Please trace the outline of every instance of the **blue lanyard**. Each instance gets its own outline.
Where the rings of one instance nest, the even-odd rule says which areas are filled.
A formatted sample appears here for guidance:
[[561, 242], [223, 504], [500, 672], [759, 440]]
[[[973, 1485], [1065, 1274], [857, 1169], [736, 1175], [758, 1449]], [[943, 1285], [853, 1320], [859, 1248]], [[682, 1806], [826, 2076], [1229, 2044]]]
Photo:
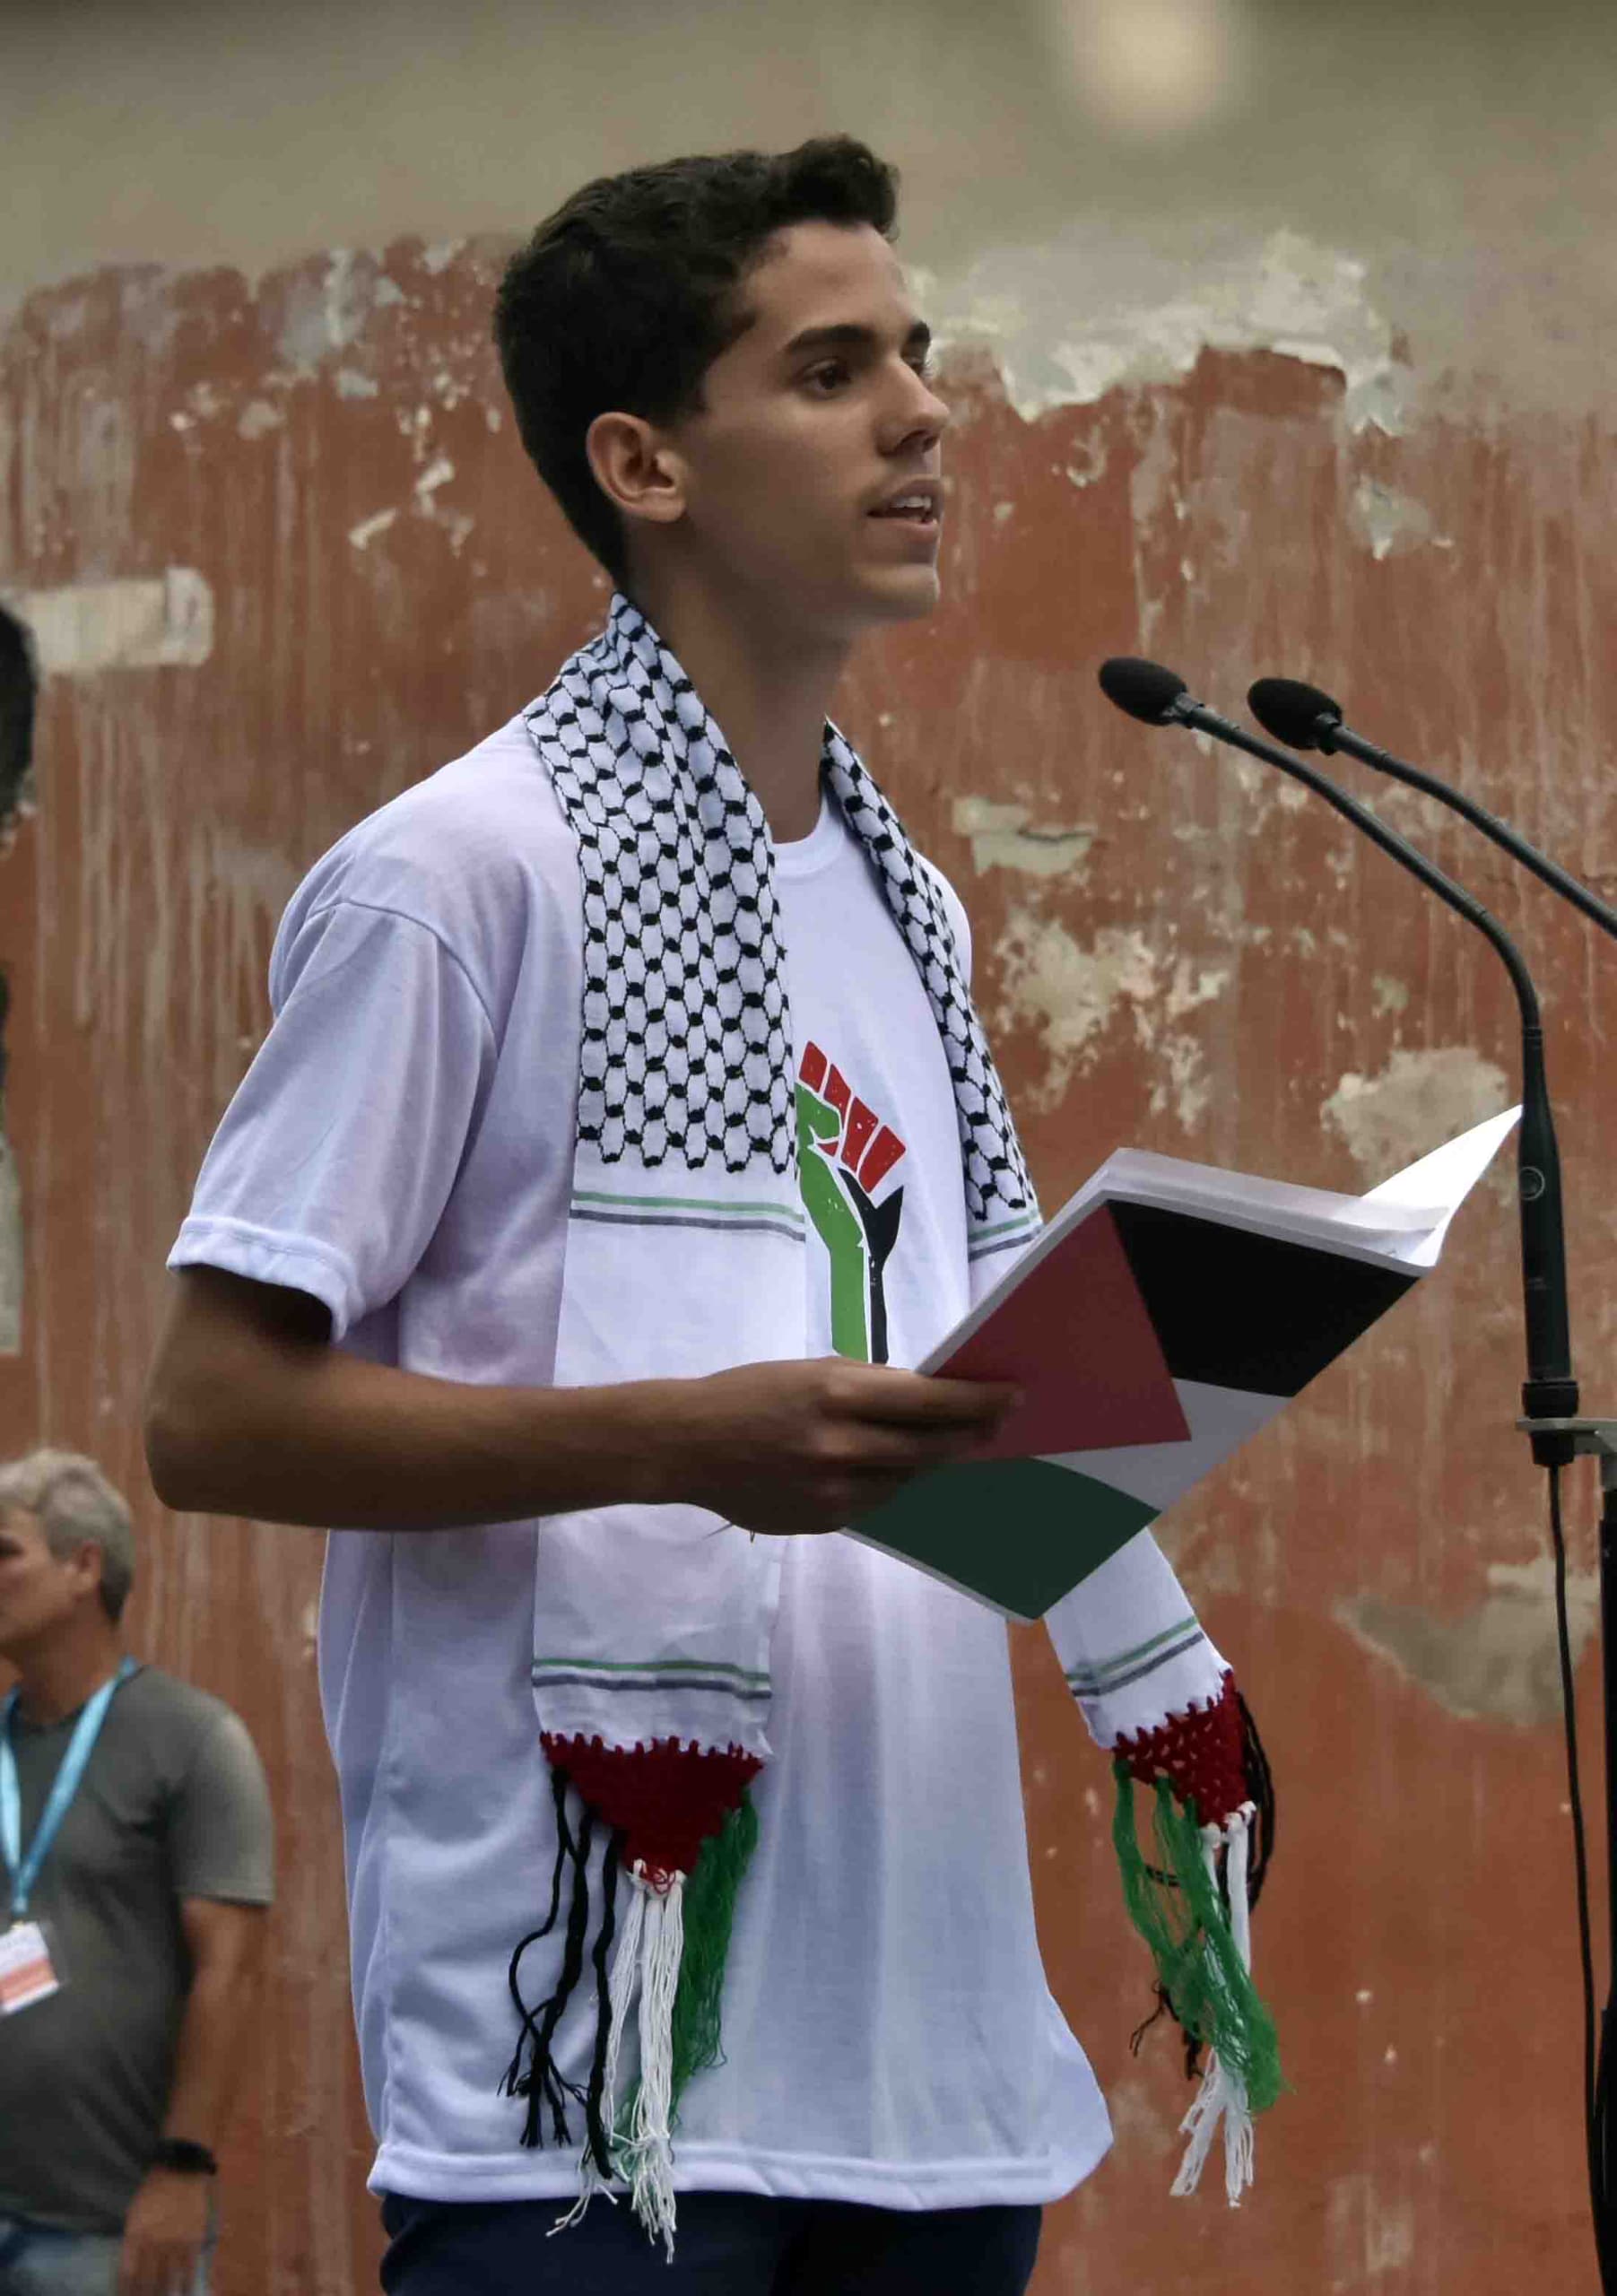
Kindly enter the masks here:
[[137, 1670], [135, 1661], [126, 1657], [114, 1678], [100, 1686], [83, 1709], [24, 1859], [21, 1841], [21, 1796], [18, 1770], [12, 1741], [12, 1721], [21, 1692], [13, 1688], [0, 1711], [0, 1844], [13, 1881], [12, 1919], [21, 1921], [41, 1866], [79, 1787], [116, 1690]]

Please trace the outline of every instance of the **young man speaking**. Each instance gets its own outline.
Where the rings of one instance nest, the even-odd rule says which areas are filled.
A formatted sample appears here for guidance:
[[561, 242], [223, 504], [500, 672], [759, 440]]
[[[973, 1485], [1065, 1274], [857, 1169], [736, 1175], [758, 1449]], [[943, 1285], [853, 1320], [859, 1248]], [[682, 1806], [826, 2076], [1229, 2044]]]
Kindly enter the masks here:
[[[1038, 1225], [1014, 1128], [968, 994], [966, 921], [827, 715], [858, 636], [935, 604], [946, 410], [928, 378], [927, 336], [891, 249], [895, 178], [863, 145], [836, 137], [784, 155], [683, 160], [587, 186], [542, 228], [505, 275], [495, 328], [526, 449], [618, 588], [605, 630], [503, 729], [358, 827], [317, 865], [287, 909], [271, 965], [274, 1025], [213, 1144], [172, 1259], [178, 1289], [152, 1389], [148, 1448], [171, 1504], [332, 1526], [321, 1623], [322, 1684], [344, 1805], [356, 2008], [394, 2290], [426, 2296], [475, 2291], [1018, 2292], [1031, 2273], [1040, 2205], [1089, 2174], [1110, 2140], [1097, 2084], [1047, 1991], [1034, 1937], [1004, 1626], [986, 1609], [892, 1559], [831, 1534], [916, 1475], [981, 1443], [1011, 1396], [908, 1371]], [[1065, 1650], [1103, 1744], [1187, 1714], [1243, 1800], [1232, 1686], [1153, 1544], [1141, 1537], [1069, 1600]]]

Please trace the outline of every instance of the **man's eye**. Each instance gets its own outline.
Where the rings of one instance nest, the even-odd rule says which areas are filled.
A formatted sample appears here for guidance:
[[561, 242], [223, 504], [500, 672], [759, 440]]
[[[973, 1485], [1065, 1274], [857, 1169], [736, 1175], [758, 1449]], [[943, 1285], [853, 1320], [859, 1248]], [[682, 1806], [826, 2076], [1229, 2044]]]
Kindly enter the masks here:
[[849, 378], [849, 370], [843, 361], [824, 361], [809, 371], [804, 379], [809, 387], [824, 396], [846, 384]]

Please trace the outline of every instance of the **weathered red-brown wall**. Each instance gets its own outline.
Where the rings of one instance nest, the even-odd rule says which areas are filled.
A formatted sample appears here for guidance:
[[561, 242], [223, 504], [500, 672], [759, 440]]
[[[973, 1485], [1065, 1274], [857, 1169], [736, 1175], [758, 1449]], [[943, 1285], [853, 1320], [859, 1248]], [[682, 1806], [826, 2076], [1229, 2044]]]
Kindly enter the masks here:
[[[604, 589], [521, 460], [485, 340], [494, 249], [316, 258], [265, 277], [111, 269], [32, 297], [0, 352], [0, 576], [20, 610], [67, 586], [200, 575], [213, 635], [123, 646], [146, 666], [88, 666], [118, 645], [104, 597], [46, 681], [38, 737], [38, 804], [0, 869], [0, 960], [13, 987], [5, 1125], [20, 1166], [24, 1308], [20, 1352], [0, 1356], [0, 1451], [45, 1439], [91, 1449], [135, 1498], [145, 1543], [134, 1641], [239, 1707], [269, 1763], [283, 1828], [273, 2000], [229, 2152], [223, 2296], [343, 2296], [374, 2284], [365, 2129], [349, 2039], [339, 1838], [312, 1669], [318, 1540], [298, 1531], [163, 1516], [145, 1486], [136, 1429], [166, 1252], [207, 1137], [265, 1025], [264, 970], [278, 910], [309, 862], [352, 820], [459, 751], [536, 690], [599, 615]], [[1117, 718], [1093, 684], [1103, 655], [1151, 651], [1228, 708], [1259, 670], [1317, 674], [1394, 745], [1447, 770], [1612, 895], [1617, 889], [1605, 634], [1616, 606], [1612, 426], [1455, 394], [1384, 428], [1348, 419], [1346, 363], [1239, 347], [1030, 413], [980, 349], [956, 353], [947, 604], [868, 648], [842, 712], [915, 831], [959, 883], [975, 925], [978, 981], [1048, 1204], [1120, 1142], [1346, 1189], [1365, 1187], [1510, 1095], [1515, 1023], [1506, 979], [1487, 949], [1328, 813], [1259, 770]], [[1037, 1631], [1017, 1634], [1035, 1874], [1050, 1977], [1110, 2092], [1120, 2141], [1110, 2162], [1049, 2218], [1039, 2296], [1378, 2289], [1394, 2296], [1594, 2288], [1582, 2193], [1573, 1908], [1541, 1490], [1511, 1426], [1521, 1369], [1509, 1190], [1480, 1190], [1432, 1279], [1164, 1527], [1188, 1583], [1258, 1709], [1280, 1781], [1280, 1850], [1257, 1940], [1294, 2089], [1263, 2129], [1256, 2195], [1167, 2202], [1186, 2091], [1168, 2031], [1127, 2042], [1149, 2005], [1143, 1955], [1126, 1931], [1107, 1838], [1110, 1787]], [[1616, 1101], [1604, 1074], [1604, 945], [1435, 809], [1398, 792], [1379, 801], [1521, 934], [1544, 990], [1568, 1183], [1577, 1349], [1593, 1405], [1608, 1404], [1617, 1242], [1604, 1180]], [[1572, 1506], [1578, 1648], [1591, 1626], [1590, 1489]]]

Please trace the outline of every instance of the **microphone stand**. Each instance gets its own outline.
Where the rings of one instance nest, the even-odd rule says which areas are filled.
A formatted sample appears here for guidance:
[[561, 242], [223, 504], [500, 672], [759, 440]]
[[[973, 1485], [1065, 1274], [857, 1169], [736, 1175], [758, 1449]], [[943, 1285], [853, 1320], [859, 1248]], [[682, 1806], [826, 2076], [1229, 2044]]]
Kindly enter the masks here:
[[[1485, 935], [1505, 964], [1517, 996], [1522, 1027], [1522, 1118], [1518, 1135], [1518, 1196], [1527, 1364], [1518, 1428], [1529, 1436], [1534, 1461], [1550, 1472], [1560, 1663], [1565, 1701], [1586, 2005], [1585, 2058], [1586, 2137], [1595, 2244], [1604, 2296], [1617, 2296], [1617, 2122], [1607, 2105], [1617, 2066], [1617, 1421], [1583, 1418], [1571, 1364], [1559, 1156], [1545, 1074], [1542, 1016], [1534, 986], [1518, 951], [1490, 912], [1354, 798], [1290, 752], [1256, 737], [1194, 699], [1177, 677], [1153, 665], [1120, 661], [1106, 664], [1100, 680], [1109, 700], [1150, 724], [1176, 723], [1205, 734], [1274, 766], [1308, 787]], [[1603, 1498], [1599, 1543], [1606, 1791], [1609, 1946], [1614, 1961], [1595, 2048], [1593, 2027], [1594, 1978], [1587, 1911], [1587, 1864], [1579, 1808], [1573, 1685], [1565, 1603], [1565, 1557], [1559, 1504], [1560, 1470], [1580, 1454], [1600, 1458]], [[1609, 931], [1612, 913], [1484, 810], [1326, 719], [1314, 729], [1323, 746], [1345, 748], [1450, 804]]]
[[[1552, 1532], [1556, 1571], [1558, 1635], [1567, 1725], [1586, 2005], [1586, 2083], [1590, 2186], [1597, 2256], [1607, 2296], [1617, 2287], [1617, 2129], [1611, 2109], [1612, 2083], [1617, 2075], [1617, 1421], [1583, 1416], [1553, 1374], [1535, 1379], [1531, 1359], [1517, 1428], [1528, 1436], [1534, 1462], [1550, 1471]], [[1595, 1988], [1578, 1775], [1575, 1703], [1565, 1600], [1566, 1558], [1560, 1514], [1559, 1469], [1577, 1455], [1599, 1458], [1602, 1497], [1598, 1544], [1605, 1793], [1608, 1939], [1611, 1966], [1596, 2054], [1593, 2023]], [[1334, 698], [1298, 682], [1270, 678], [1253, 684], [1248, 702], [1268, 728], [1301, 747], [1345, 752], [1446, 804], [1560, 895], [1603, 931], [1617, 938], [1617, 913], [1499, 818], [1457, 789], [1373, 744], [1347, 726]], [[1530, 1284], [1526, 1302], [1530, 1334], [1534, 1314]], [[1558, 1316], [1564, 1329], [1564, 1292]]]
[[1562, 1465], [1574, 1457], [1575, 1446], [1553, 1423], [1577, 1417], [1579, 1393], [1571, 1368], [1559, 1155], [1545, 1071], [1542, 1016], [1534, 985], [1520, 952], [1488, 909], [1335, 783], [1278, 745], [1261, 740], [1183, 692], [1170, 703], [1165, 720], [1197, 729], [1275, 767], [1310, 788], [1486, 936], [1507, 968], [1517, 1001], [1522, 1033], [1522, 1115], [1517, 1144], [1518, 1194], [1528, 1367], [1523, 1407], [1534, 1422], [1552, 1422], [1534, 1438], [1534, 1457], [1542, 1465]]

